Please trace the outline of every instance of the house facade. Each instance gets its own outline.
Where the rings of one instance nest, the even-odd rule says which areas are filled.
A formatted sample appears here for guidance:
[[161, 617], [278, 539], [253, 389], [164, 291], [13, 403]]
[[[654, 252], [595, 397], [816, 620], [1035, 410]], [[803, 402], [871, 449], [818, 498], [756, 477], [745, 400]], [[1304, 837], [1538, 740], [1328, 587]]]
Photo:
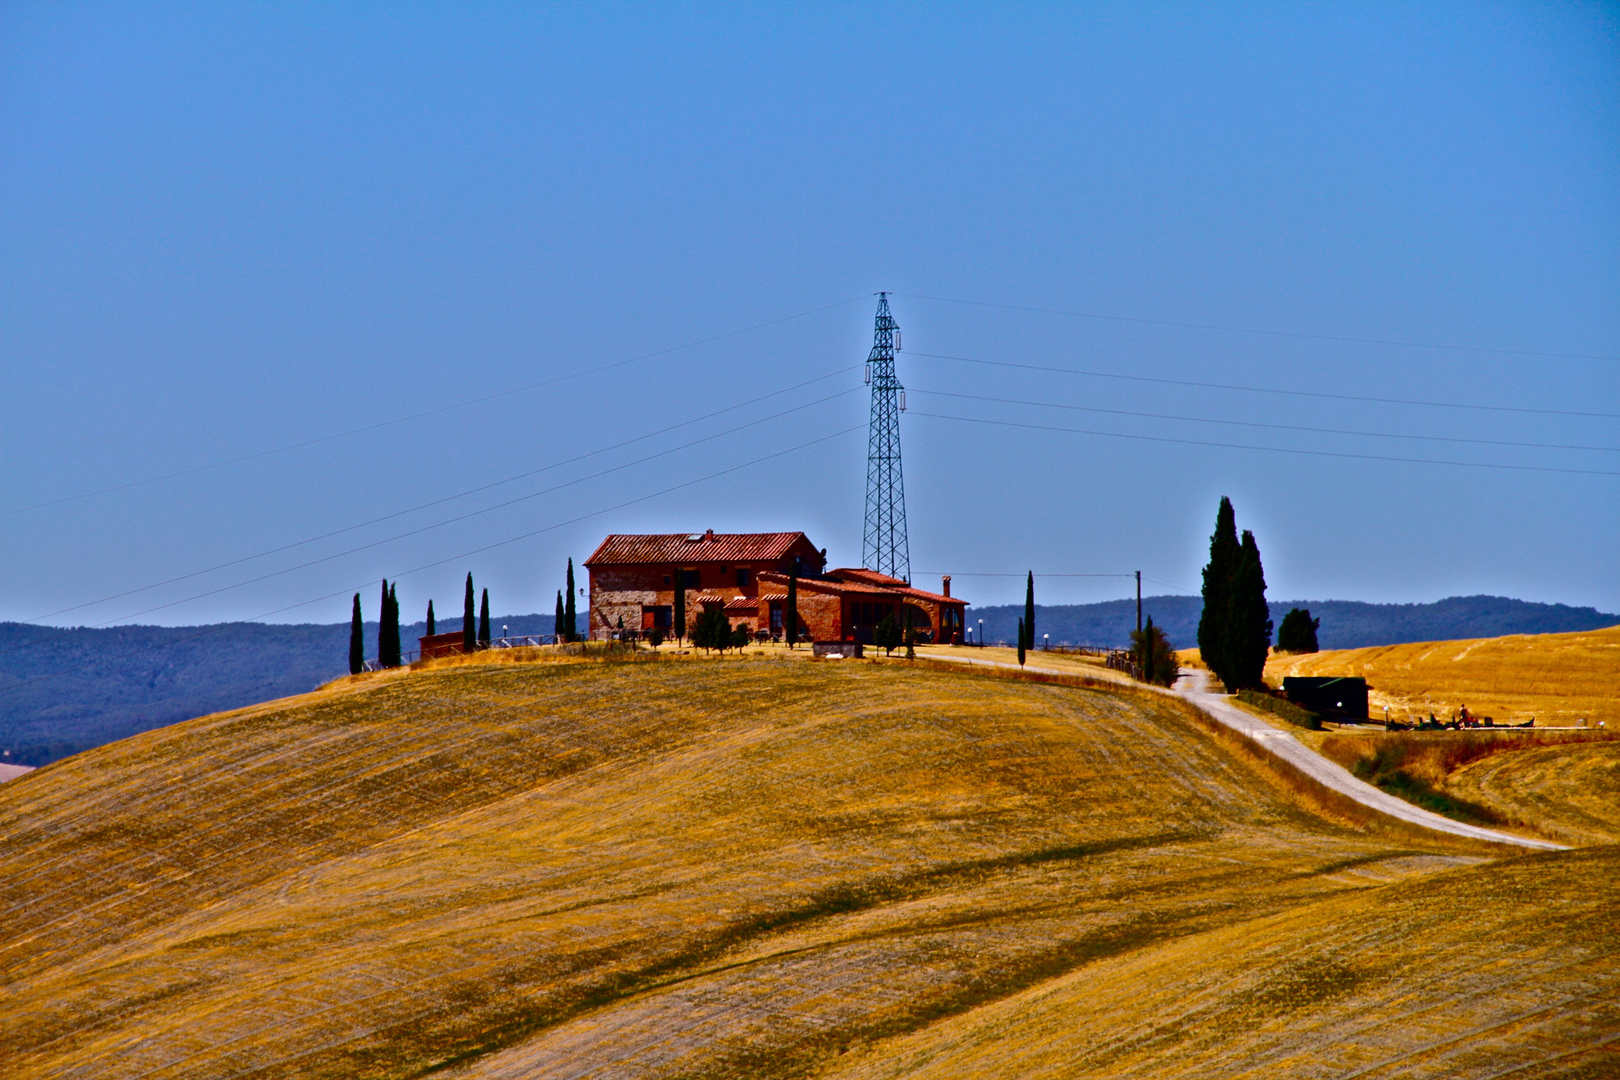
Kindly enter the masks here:
[[803, 533], [718, 534], [710, 530], [701, 534], [617, 534], [608, 536], [584, 564], [590, 575], [588, 633], [592, 639], [611, 639], [626, 631], [674, 633], [673, 614], [676, 583], [684, 581], [688, 624], [703, 608], [719, 606], [733, 626], [744, 626], [753, 634], [778, 639], [784, 637], [788, 583], [795, 574], [799, 640], [870, 643], [877, 623], [892, 612], [903, 627], [908, 617], [920, 640], [960, 644], [965, 623], [965, 601], [950, 596], [950, 577], [944, 577], [939, 594], [914, 588], [902, 580], [865, 569], [846, 568], [827, 571], [825, 549], [817, 549]]
[[613, 638], [622, 630], [658, 630], [672, 634], [674, 597], [677, 581], [684, 581], [689, 624], [704, 606], [723, 606], [732, 622], [746, 621], [756, 631], [761, 573], [819, 574], [825, 566], [825, 552], [816, 549], [803, 532], [718, 534], [712, 530], [690, 534], [614, 534], [607, 537], [583, 564], [589, 573], [588, 637], [599, 640]]

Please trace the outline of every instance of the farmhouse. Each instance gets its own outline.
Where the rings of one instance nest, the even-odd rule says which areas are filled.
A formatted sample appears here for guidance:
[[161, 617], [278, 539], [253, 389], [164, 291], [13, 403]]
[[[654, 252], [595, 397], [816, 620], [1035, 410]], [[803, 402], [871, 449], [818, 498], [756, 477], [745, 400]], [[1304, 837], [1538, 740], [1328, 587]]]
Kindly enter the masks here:
[[950, 597], [950, 578], [945, 577], [940, 594], [914, 588], [902, 580], [864, 569], [826, 569], [826, 550], [816, 548], [802, 532], [722, 534], [710, 530], [700, 534], [616, 534], [608, 536], [584, 564], [590, 575], [589, 637], [609, 639], [625, 631], [674, 631], [674, 602], [677, 583], [684, 583], [689, 623], [704, 607], [721, 607], [733, 626], [743, 625], [755, 636], [783, 638], [788, 582], [797, 574], [798, 634], [801, 640], [871, 642], [874, 626], [891, 612], [903, 623], [907, 615], [923, 640], [959, 644], [965, 620], [965, 601]]

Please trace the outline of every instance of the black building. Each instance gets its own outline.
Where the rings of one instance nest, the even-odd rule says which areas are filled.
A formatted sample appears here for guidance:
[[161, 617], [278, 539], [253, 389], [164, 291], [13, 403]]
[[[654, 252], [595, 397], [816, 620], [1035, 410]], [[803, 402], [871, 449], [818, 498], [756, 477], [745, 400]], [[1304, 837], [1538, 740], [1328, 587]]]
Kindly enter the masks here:
[[1361, 721], [1369, 719], [1368, 689], [1365, 679], [1357, 677], [1285, 677], [1283, 688], [1285, 696], [1293, 703], [1317, 713]]

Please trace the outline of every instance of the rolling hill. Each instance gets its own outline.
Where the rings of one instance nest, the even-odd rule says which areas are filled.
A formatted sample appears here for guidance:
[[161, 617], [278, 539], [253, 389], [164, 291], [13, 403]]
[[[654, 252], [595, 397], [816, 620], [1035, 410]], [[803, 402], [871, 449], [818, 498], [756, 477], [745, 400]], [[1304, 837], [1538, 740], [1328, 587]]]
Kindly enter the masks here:
[[1325, 1075], [1581, 1075], [1612, 1061], [1620, 972], [1611, 964], [1620, 848], [1527, 856], [1305, 803], [1285, 777], [1225, 748], [1174, 699], [890, 663], [814, 663], [778, 656], [445, 665], [346, 679], [318, 693], [181, 723], [82, 753], [0, 786], [1, 1049], [10, 1077], [855, 1076]]

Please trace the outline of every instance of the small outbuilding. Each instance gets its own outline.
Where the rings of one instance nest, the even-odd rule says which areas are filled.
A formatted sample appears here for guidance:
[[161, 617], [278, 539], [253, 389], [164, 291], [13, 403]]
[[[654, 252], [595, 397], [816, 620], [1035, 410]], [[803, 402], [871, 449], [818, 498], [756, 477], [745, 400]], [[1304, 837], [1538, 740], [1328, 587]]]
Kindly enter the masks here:
[[1290, 702], [1317, 713], [1365, 722], [1369, 717], [1368, 687], [1364, 677], [1304, 677], [1290, 676], [1284, 679], [1283, 692]]

